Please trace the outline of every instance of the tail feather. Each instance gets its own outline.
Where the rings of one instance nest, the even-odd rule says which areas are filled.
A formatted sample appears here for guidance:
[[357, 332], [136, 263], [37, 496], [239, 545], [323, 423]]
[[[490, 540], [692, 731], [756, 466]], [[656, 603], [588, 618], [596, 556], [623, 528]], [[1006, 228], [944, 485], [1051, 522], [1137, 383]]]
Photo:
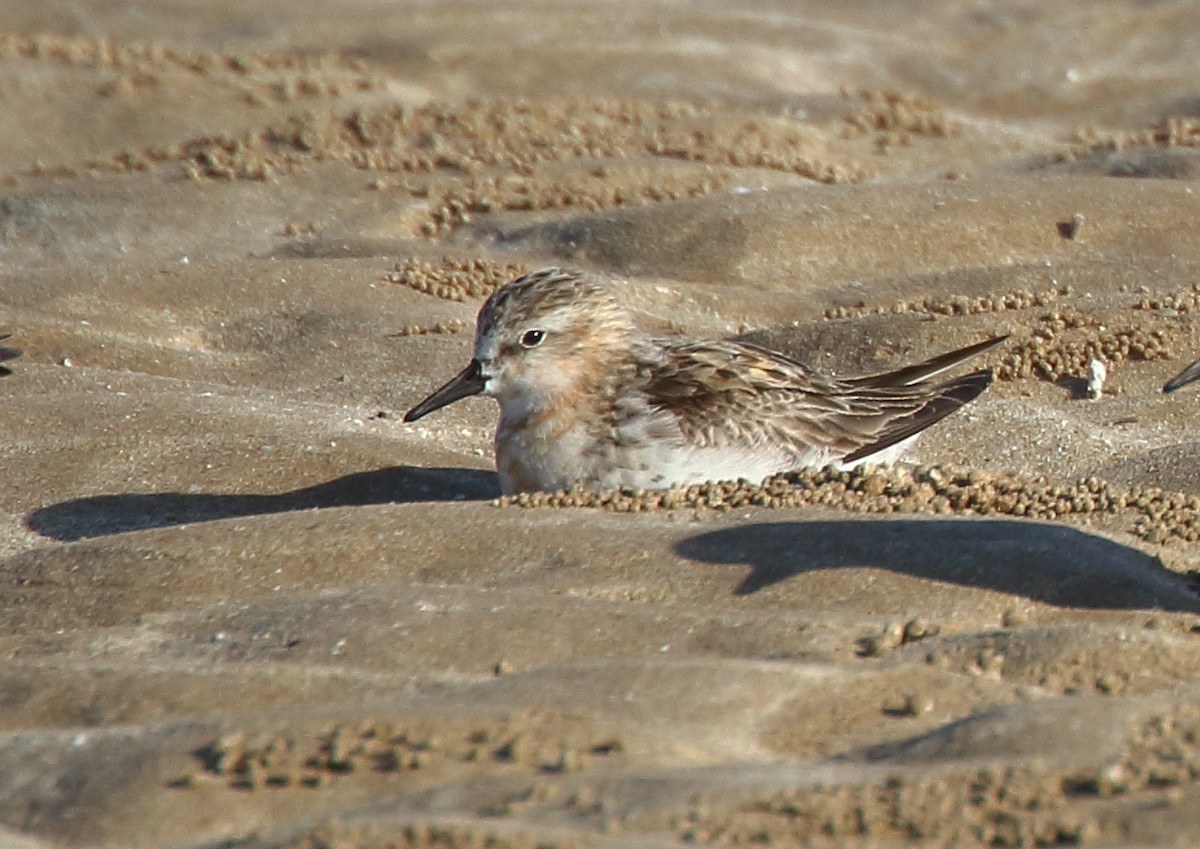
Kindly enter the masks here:
[[[981, 394], [993, 381], [992, 370], [980, 370], [946, 383], [928, 402], [909, 414], [898, 418], [889, 423], [876, 440], [849, 453], [841, 461], [847, 463], [854, 463], [886, 449], [919, 433], [957, 410]], [[994, 344], [1006, 337], [989, 341]], [[920, 364], [912, 368], [919, 368], [927, 364]]]
[[959, 349], [939, 355], [922, 362], [879, 374], [847, 379], [843, 382], [857, 386], [873, 388], [900, 387], [930, 380], [971, 358], [998, 345], [1009, 338], [1008, 333]]

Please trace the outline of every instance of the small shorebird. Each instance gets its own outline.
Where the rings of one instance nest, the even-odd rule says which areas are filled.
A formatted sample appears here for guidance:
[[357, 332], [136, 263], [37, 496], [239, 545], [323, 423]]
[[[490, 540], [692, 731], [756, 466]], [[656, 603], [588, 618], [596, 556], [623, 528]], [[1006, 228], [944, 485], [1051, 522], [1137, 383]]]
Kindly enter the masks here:
[[638, 329], [601, 278], [571, 269], [546, 268], [508, 282], [489, 297], [478, 314], [473, 358], [465, 369], [404, 415], [409, 423], [459, 399], [481, 393], [496, 398], [501, 409], [494, 441], [498, 473], [504, 493], [567, 488], [658, 488], [716, 480], [744, 478], [757, 481], [776, 473], [803, 467], [890, 461], [913, 436], [978, 396], [993, 380], [989, 369], [944, 382], [931, 382], [937, 375], [1007, 339], [1004, 335], [888, 373], [847, 379], [826, 376], [784, 355], [744, 342], [654, 337]]
[[1162, 393], [1170, 393], [1195, 380], [1200, 378], [1200, 358], [1192, 362], [1176, 375], [1166, 382], [1162, 388]]

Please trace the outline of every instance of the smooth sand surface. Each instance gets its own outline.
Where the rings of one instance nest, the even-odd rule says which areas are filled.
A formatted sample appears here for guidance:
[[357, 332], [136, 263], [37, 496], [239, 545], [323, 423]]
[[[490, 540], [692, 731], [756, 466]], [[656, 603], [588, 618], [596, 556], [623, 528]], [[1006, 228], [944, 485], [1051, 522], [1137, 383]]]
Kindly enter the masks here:
[[[1168, 846], [1200, 843], [1200, 452], [1197, 386], [1164, 397], [1158, 387], [1200, 352], [1200, 155], [1194, 3], [1032, 3], [312, 2], [5, 2], [0, 29], [0, 334], [23, 353], [0, 385], [0, 845], [18, 847], [637, 847], [691, 845], [936, 846]], [[654, 330], [752, 339], [843, 375], [899, 365], [1000, 333], [1012, 338], [980, 360], [999, 375], [984, 396], [927, 432], [911, 452], [918, 484], [871, 476], [774, 490], [743, 484], [671, 501], [635, 493], [530, 506], [501, 501], [490, 455], [495, 404], [472, 398], [407, 426], [401, 414], [467, 363], [475, 314], [489, 290], [524, 269], [563, 263], [614, 276], [623, 300]], [[1097, 356], [1109, 367], [1103, 398], [1083, 398], [1084, 369]]]

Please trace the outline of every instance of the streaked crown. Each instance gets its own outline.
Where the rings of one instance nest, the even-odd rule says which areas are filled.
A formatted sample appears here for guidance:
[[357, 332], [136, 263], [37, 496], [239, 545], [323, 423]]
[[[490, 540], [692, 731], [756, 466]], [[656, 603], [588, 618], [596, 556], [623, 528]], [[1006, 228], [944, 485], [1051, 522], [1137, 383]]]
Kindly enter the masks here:
[[589, 337], [602, 330], [622, 331], [632, 326], [628, 316], [613, 297], [610, 283], [601, 277], [566, 268], [552, 267], [536, 271], [508, 282], [494, 292], [480, 310], [476, 330], [476, 353], [483, 359], [489, 359], [526, 341], [525, 347], [529, 347], [527, 332], [581, 339]]

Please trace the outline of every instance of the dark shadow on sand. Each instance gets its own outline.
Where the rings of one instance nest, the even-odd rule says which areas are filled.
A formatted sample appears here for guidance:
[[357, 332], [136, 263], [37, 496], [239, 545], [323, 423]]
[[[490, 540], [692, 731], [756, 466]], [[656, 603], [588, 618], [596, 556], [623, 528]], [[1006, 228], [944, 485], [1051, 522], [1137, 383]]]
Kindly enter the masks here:
[[1070, 400], [1084, 400], [1088, 398], [1088, 381], [1081, 377], [1068, 375], [1061, 377], [1056, 381], [1056, 385], [1066, 391]]
[[236, 517], [268, 514], [317, 508], [395, 503], [491, 499], [500, 494], [496, 472], [465, 468], [428, 468], [399, 466], [352, 474], [306, 488], [276, 494], [142, 493], [99, 495], [67, 501], [37, 509], [25, 517], [28, 529], [55, 540], [70, 541], [127, 532]]
[[1156, 558], [1128, 546], [1070, 527], [1023, 520], [990, 520], [900, 519], [758, 523], [712, 531], [682, 540], [675, 548], [679, 554], [692, 560], [751, 567], [735, 594], [748, 595], [792, 577], [816, 570], [848, 568], [877, 568], [924, 579], [1009, 594], [1064, 607], [1108, 609], [1157, 609], [1200, 613], [1200, 597]]

